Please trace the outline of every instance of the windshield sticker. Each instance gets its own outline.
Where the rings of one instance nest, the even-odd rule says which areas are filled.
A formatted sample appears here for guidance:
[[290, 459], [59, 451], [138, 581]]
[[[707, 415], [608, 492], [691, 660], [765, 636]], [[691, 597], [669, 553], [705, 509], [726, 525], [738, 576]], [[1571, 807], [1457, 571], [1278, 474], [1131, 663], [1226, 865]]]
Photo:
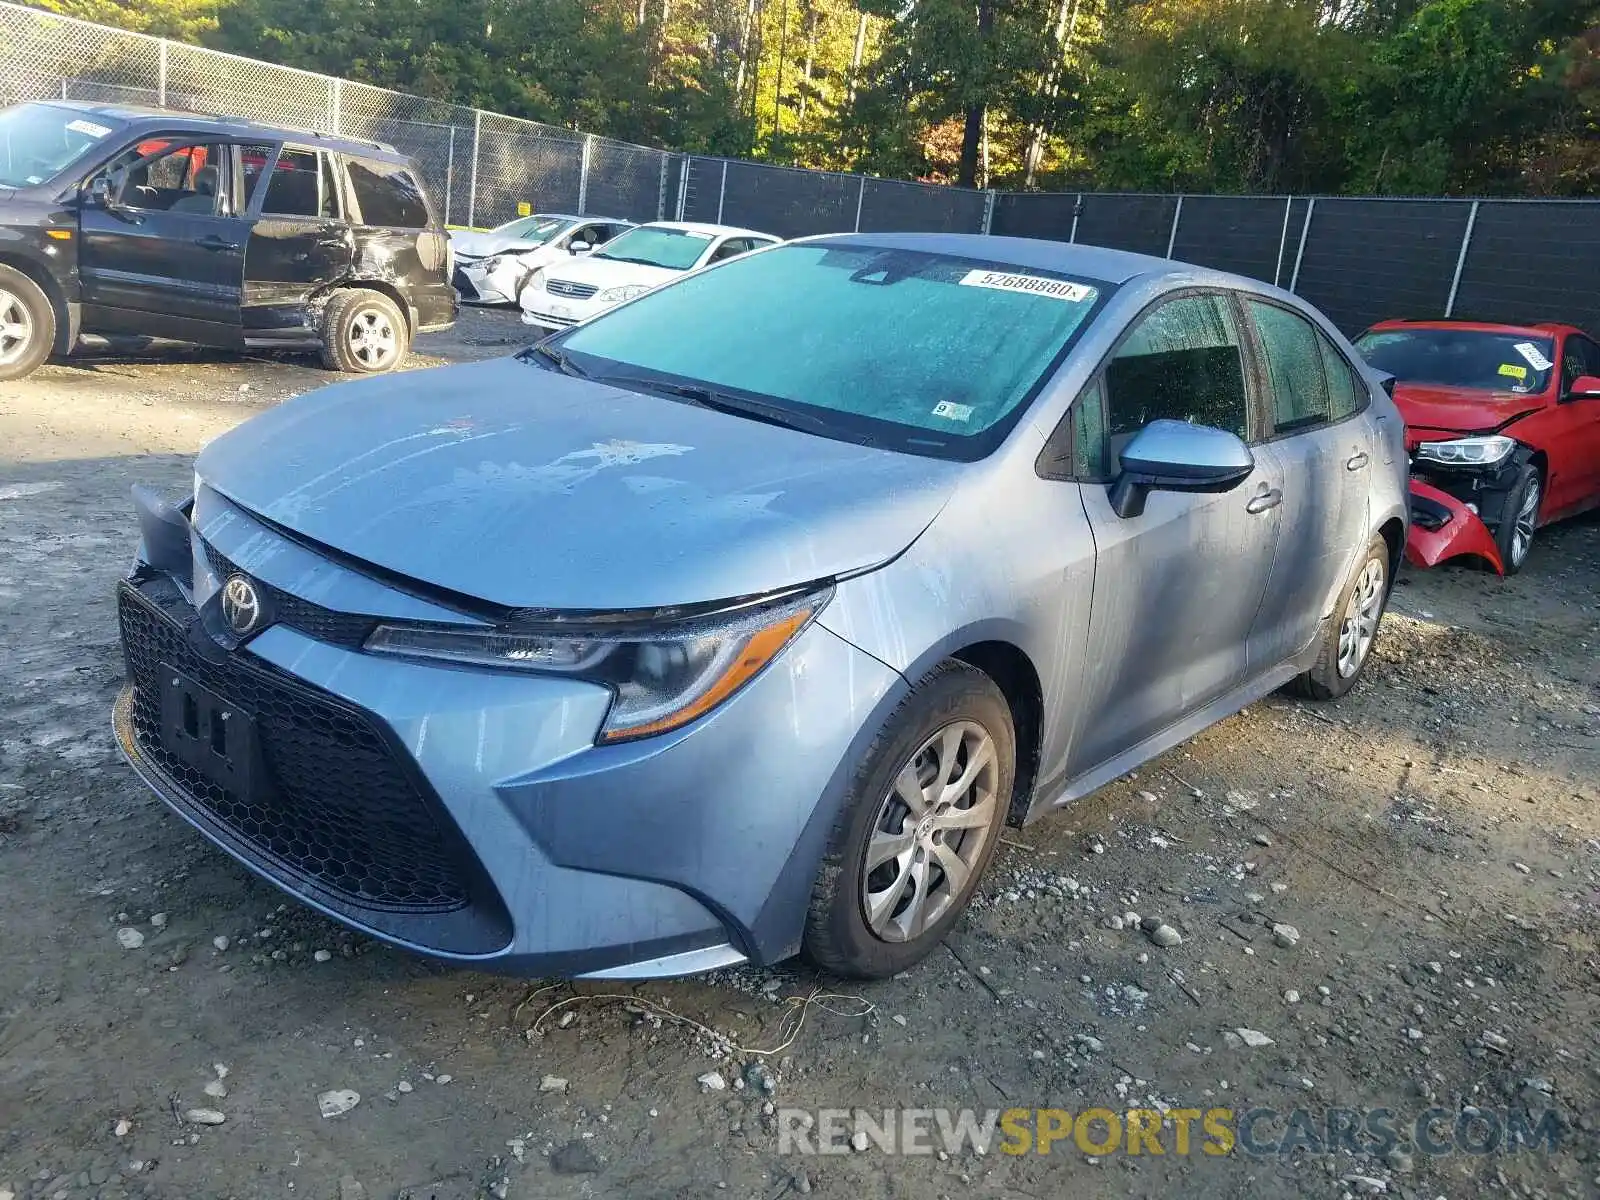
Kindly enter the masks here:
[[98, 139], [106, 136], [111, 132], [111, 128], [81, 119], [75, 119], [67, 124], [66, 128], [71, 131], [84, 134]]
[[1514, 364], [1501, 364], [1498, 368], [1499, 375], [1521, 381], [1526, 379], [1527, 373], [1527, 367]]
[[1539, 347], [1531, 342], [1516, 343], [1515, 348], [1534, 370], [1542, 372], [1550, 369], [1553, 365], [1550, 360], [1544, 357]]
[[1092, 299], [1096, 294], [1095, 288], [1054, 278], [980, 270], [971, 270], [959, 281], [960, 285], [1031, 294], [1077, 303]]
[[970, 418], [974, 410], [972, 406], [946, 401], [940, 401], [932, 410], [932, 415], [936, 417], [954, 421], [967, 422]]

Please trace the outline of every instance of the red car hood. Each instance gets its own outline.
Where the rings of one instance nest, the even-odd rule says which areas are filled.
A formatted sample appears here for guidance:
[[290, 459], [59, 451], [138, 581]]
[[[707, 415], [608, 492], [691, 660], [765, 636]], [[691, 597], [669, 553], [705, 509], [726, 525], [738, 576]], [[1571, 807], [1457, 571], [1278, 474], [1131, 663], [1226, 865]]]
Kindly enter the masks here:
[[1466, 434], [1497, 430], [1513, 420], [1543, 406], [1543, 398], [1533, 395], [1434, 385], [1400, 383], [1395, 389], [1394, 400], [1407, 426], [1407, 445], [1409, 449], [1420, 439], [1418, 431], [1442, 431]]

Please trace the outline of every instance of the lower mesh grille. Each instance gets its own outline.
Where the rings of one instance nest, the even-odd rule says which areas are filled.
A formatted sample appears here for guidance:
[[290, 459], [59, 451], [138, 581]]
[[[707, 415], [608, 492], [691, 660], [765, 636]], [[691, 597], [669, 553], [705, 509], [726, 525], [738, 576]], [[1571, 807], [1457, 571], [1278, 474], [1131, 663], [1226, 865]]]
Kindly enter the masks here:
[[[119, 590], [119, 618], [132, 691], [131, 721], [138, 751], [182, 789], [187, 800], [224, 829], [237, 849], [270, 870], [287, 870], [358, 906], [439, 913], [467, 906], [469, 889], [459, 865], [465, 848], [421, 780], [401, 761], [399, 752], [362, 712], [265, 664], [244, 661], [236, 652], [214, 662], [191, 649], [185, 626], [193, 613], [172, 585], [157, 579], [138, 589], [126, 583]], [[263, 775], [244, 797], [219, 784], [162, 745], [162, 666], [222, 697], [255, 722]]]

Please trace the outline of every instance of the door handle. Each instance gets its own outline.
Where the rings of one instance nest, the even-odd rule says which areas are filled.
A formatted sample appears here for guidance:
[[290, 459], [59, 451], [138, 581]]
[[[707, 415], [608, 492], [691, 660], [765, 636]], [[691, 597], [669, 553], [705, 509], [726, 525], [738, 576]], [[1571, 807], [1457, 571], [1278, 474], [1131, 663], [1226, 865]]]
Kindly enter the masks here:
[[1359, 470], [1366, 466], [1369, 461], [1368, 453], [1358, 450], [1346, 461], [1346, 466], [1348, 470], [1353, 471]]
[[211, 234], [196, 239], [195, 244], [201, 248], [211, 251], [235, 251], [241, 248], [240, 243], [231, 242], [215, 234]]
[[1269, 510], [1279, 505], [1282, 499], [1282, 491], [1263, 484], [1260, 490], [1251, 498], [1246, 507], [1248, 512], [1252, 514], [1258, 514]]

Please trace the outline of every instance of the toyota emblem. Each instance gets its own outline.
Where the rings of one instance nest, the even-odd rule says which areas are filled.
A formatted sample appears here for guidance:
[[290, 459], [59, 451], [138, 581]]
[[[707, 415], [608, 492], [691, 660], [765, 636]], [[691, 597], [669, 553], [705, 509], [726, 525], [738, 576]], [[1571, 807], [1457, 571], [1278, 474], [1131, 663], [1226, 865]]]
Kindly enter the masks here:
[[221, 604], [223, 614], [232, 630], [241, 637], [254, 632], [262, 622], [263, 610], [260, 596], [252, 582], [244, 576], [236, 574], [227, 579], [223, 587]]

